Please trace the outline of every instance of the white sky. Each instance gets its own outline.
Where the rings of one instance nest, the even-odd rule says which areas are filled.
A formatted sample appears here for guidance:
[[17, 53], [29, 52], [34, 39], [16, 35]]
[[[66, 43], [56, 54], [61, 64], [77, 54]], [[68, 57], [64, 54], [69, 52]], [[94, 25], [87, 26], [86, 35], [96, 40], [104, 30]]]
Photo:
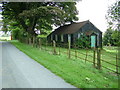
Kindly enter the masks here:
[[78, 18], [79, 16], [79, 21], [82, 21], [89, 20], [99, 29], [104, 33], [107, 28], [107, 22], [105, 18], [105, 15], [107, 15], [108, 6], [109, 6], [115, 2], [117, 0], [83, 0], [81, 1], [76, 5], [79, 12]]

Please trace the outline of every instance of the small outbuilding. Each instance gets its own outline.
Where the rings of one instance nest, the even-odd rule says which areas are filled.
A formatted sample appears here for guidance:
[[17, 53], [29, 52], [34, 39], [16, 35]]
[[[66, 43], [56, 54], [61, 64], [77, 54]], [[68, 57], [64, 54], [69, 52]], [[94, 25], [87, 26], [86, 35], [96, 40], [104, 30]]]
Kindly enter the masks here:
[[85, 37], [89, 37], [90, 41], [90, 46], [93, 47], [102, 47], [102, 32], [88, 20], [86, 21], [76, 23], [78, 22], [72, 22], [72, 23], [67, 25], [61, 26], [53, 31], [53, 32], [48, 35], [47, 38], [48, 42], [50, 42], [54, 40], [57, 42], [62, 43], [68, 43], [68, 40], [70, 40], [72, 45], [73, 44], [74, 44], [76, 40], [80, 38], [83, 34], [87, 36]]

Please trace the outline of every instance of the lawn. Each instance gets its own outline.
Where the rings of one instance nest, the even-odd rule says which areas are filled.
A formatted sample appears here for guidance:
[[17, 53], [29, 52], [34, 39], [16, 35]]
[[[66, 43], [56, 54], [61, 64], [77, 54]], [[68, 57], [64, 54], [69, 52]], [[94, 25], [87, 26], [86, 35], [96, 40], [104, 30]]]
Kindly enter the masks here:
[[[91, 63], [85, 63], [85, 61], [81, 59], [72, 58], [70, 59], [65, 55], [67, 54], [62, 53], [59, 55], [53, 55], [51, 52], [39, 49], [40, 48], [33, 48], [32, 46], [22, 43], [21, 43], [17, 41], [12, 41], [14, 42], [10, 42], [23, 52], [25, 53], [33, 59], [44, 66], [45, 67], [49, 69], [49, 70], [62, 78], [67, 82], [79, 88], [118, 88], [118, 77], [112, 74], [108, 73], [105, 69], [100, 70], [94, 69]], [[48, 49], [52, 50], [52, 48], [50, 46]], [[80, 50], [84, 52], [86, 51], [82, 50]], [[63, 50], [64, 51], [65, 51], [64, 47]]]

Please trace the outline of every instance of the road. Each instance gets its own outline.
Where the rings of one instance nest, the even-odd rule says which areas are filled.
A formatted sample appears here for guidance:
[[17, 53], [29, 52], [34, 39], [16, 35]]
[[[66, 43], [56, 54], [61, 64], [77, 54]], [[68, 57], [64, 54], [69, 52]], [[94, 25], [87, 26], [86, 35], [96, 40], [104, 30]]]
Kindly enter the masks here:
[[[67, 83], [61, 78], [57, 76], [51, 72], [43, 66], [38, 63], [29, 57], [19, 50], [14, 46], [8, 42], [4, 42], [0, 42], [0, 47], [1, 45], [2, 47], [0, 51], [2, 52], [2, 56], [0, 64], [2, 61], [2, 88], [75, 88], [75, 87]], [[2, 43], [2, 45], [1, 44]]]
[[2, 89], [2, 42], [0, 42], [0, 90]]

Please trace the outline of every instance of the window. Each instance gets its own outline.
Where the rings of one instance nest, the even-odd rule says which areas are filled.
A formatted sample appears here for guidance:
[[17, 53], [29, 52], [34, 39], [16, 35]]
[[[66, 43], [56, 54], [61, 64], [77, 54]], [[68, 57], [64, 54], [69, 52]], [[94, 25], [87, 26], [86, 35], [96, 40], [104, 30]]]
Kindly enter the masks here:
[[51, 42], [53, 39], [53, 35], [51, 35]]
[[68, 34], [68, 42], [70, 40], [71, 42], [71, 36], [72, 35]]
[[61, 35], [61, 42], [63, 42], [63, 35]]
[[58, 37], [59, 36], [55, 35], [55, 40], [58, 41]]
[[80, 33], [78, 33], [78, 40], [80, 37]]

